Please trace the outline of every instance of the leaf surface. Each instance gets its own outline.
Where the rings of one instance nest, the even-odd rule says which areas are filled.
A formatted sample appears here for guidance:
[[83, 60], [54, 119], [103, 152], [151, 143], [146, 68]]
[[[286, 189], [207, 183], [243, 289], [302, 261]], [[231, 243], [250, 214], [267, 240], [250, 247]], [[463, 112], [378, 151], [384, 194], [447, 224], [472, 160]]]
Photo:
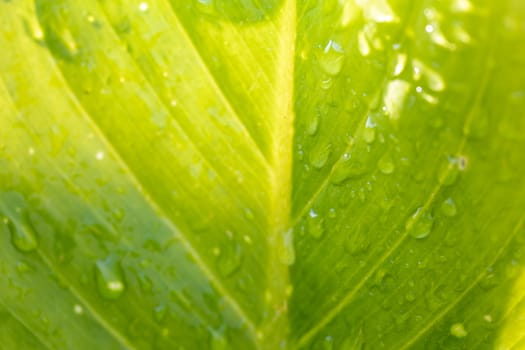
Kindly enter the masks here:
[[0, 178], [0, 332], [3, 348], [46, 349], [477, 349], [518, 349], [523, 347], [523, 293], [525, 186], [525, 6], [518, 0], [431, 0], [419, 1], [397, 0], [137, 1], [13, 0], [0, 2]]

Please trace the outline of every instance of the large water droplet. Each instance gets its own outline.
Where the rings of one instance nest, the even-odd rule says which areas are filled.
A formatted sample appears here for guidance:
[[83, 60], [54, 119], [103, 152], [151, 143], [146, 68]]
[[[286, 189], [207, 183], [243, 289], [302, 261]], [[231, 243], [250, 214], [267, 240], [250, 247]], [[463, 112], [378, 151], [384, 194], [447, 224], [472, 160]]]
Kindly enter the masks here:
[[411, 217], [407, 221], [405, 227], [409, 232], [411, 236], [417, 239], [422, 239], [426, 237], [431, 233], [434, 219], [431, 214], [424, 211], [422, 207], [419, 207]]
[[97, 288], [102, 297], [111, 300], [118, 299], [125, 291], [126, 287], [124, 279], [124, 274], [117, 258], [113, 256], [110, 256], [103, 260], [98, 260], [95, 265], [95, 273]]
[[370, 169], [369, 165], [366, 163], [366, 159], [355, 159], [351, 156], [358, 154], [362, 156], [365, 155], [361, 152], [369, 153], [360, 147], [359, 148], [355, 148], [351, 154], [344, 154], [334, 169], [331, 179], [331, 182], [336, 185], [341, 184], [350, 179], [358, 178], [362, 176], [367, 173]]
[[319, 62], [324, 72], [330, 75], [334, 76], [340, 73], [343, 65], [344, 59], [344, 52], [342, 46], [338, 43], [333, 40], [330, 40], [324, 49], [319, 59]]

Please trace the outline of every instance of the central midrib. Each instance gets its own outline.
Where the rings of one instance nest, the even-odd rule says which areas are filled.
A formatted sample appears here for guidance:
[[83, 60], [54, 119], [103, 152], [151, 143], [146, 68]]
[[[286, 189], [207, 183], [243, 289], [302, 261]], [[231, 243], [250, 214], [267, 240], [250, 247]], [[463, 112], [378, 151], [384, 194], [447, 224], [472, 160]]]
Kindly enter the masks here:
[[[270, 162], [271, 168], [271, 187], [268, 223], [268, 250], [267, 290], [265, 294], [267, 314], [258, 333], [260, 347], [264, 349], [277, 349], [285, 347], [289, 332], [288, 317], [288, 300], [290, 296], [289, 266], [293, 261], [293, 248], [287, 232], [290, 227], [292, 168], [292, 157], [294, 126], [294, 79], [296, 24], [296, 0], [285, 0], [279, 14], [277, 22], [279, 37], [276, 55], [275, 86], [273, 117], [274, 122], [273, 129], [272, 150]], [[284, 251], [288, 251], [288, 256], [284, 261], [282, 255]]]

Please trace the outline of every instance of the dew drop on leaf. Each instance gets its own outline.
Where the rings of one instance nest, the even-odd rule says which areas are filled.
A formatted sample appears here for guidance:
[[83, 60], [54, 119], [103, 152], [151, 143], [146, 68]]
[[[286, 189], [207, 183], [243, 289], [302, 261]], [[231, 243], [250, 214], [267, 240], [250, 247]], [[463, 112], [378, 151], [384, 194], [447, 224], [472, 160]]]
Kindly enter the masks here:
[[325, 77], [321, 82], [321, 88], [325, 90], [327, 90], [331, 88], [333, 84], [333, 81], [331, 77]]
[[379, 160], [378, 164], [378, 168], [382, 173], [387, 175], [393, 173], [395, 169], [395, 166], [393, 161], [390, 155], [386, 154]]
[[431, 214], [424, 211], [422, 207], [419, 207], [415, 212], [407, 221], [405, 227], [406, 229], [412, 237], [418, 239], [422, 239], [426, 237], [431, 233], [434, 219]]
[[153, 311], [153, 315], [156, 322], [161, 323], [165, 321], [168, 312], [168, 308], [165, 304], [161, 304], [157, 306], [156, 306]]
[[213, 350], [226, 350], [230, 348], [230, 347], [226, 338], [223, 332], [215, 332], [215, 331], [211, 333], [210, 344], [210, 349]]
[[441, 207], [441, 211], [444, 215], [448, 217], [452, 217], [456, 215], [457, 213], [457, 208], [455, 202], [452, 198], [448, 198], [442, 202]]
[[308, 135], [312, 136], [315, 135], [318, 129], [319, 125], [319, 116], [316, 114], [314, 114], [312, 118], [309, 121], [307, 125], [306, 131]]
[[25, 253], [30, 252], [36, 249], [38, 245], [38, 241], [36, 235], [27, 215], [24, 215], [23, 222], [19, 227], [15, 226], [9, 219], [5, 219], [4, 222], [11, 234], [11, 241], [14, 247], [19, 251]]
[[283, 234], [282, 239], [282, 243], [278, 247], [278, 251], [277, 251], [279, 259], [282, 264], [290, 266], [294, 264], [295, 260], [295, 251], [293, 243], [293, 229], [290, 229]]
[[410, 291], [405, 294], [405, 300], [408, 300], [406, 301], [411, 302], [415, 300], [416, 298], [415, 293], [412, 291]]
[[77, 315], [81, 315], [85, 312], [84, 311], [83, 307], [79, 304], [75, 304], [73, 308], [74, 313]]
[[450, 328], [450, 334], [457, 338], [463, 338], [467, 336], [468, 334], [463, 324], [461, 323], [454, 323]]
[[242, 248], [240, 244], [236, 241], [232, 241], [222, 247], [220, 254], [217, 261], [217, 265], [219, 272], [222, 276], [226, 277], [231, 275], [238, 270], [241, 265], [242, 259]]
[[365, 130], [364, 128], [363, 135], [364, 141], [370, 144], [374, 142], [376, 137], [376, 129], [375, 131], [376, 125], [374, 121], [373, 123], [373, 121], [370, 116], [369, 116], [366, 121]]
[[311, 166], [317, 169], [319, 169], [323, 168], [332, 152], [332, 148], [331, 144], [328, 144], [314, 149], [310, 155], [310, 162]]
[[308, 233], [314, 238], [318, 239], [322, 237], [324, 233], [324, 221], [312, 208], [309, 213], [308, 218], [307, 216]]
[[329, 335], [324, 338], [323, 345], [323, 350], [333, 350], [334, 348], [334, 339], [333, 337]]
[[110, 300], [118, 299], [124, 292], [126, 288], [123, 271], [119, 261], [113, 256], [110, 256], [103, 260], [98, 260], [95, 265], [95, 274], [97, 287], [100, 294], [103, 298]]
[[339, 74], [342, 68], [344, 60], [344, 52], [342, 46], [338, 43], [333, 40], [330, 40], [324, 49], [319, 59], [320, 66], [326, 74], [333, 76]]
[[361, 160], [357, 159], [353, 159], [349, 156], [343, 156], [340, 161], [340, 164], [334, 168], [333, 174], [331, 178], [331, 182], [336, 185], [339, 185], [350, 179], [360, 177], [367, 173], [369, 170], [368, 166]]

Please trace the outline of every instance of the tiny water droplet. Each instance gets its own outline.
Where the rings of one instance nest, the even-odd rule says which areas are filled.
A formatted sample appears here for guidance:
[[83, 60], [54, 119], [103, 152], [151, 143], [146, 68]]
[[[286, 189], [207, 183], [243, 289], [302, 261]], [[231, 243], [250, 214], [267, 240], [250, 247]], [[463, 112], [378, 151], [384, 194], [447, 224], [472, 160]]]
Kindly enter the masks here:
[[370, 54], [371, 50], [370, 45], [366, 36], [365, 32], [361, 31], [359, 31], [358, 36], [358, 49], [360, 54], [364, 57], [368, 56]]
[[247, 219], [250, 220], [254, 220], [255, 217], [253, 212], [250, 208], [246, 207], [244, 210], [244, 214]]
[[376, 129], [375, 131], [376, 126], [375, 122], [374, 122], [370, 116], [369, 116], [366, 121], [365, 128], [363, 132], [363, 137], [365, 141], [366, 142], [370, 144], [374, 142], [376, 137]]
[[419, 207], [412, 216], [408, 219], [406, 223], [405, 228], [409, 232], [412, 237], [418, 239], [422, 239], [426, 237], [431, 233], [434, 219], [431, 214], [424, 211], [422, 207]]
[[323, 342], [323, 350], [333, 350], [334, 348], [334, 341], [333, 337], [329, 335], [330, 336], [326, 336]]
[[454, 323], [450, 328], [450, 334], [457, 338], [463, 338], [467, 336], [468, 334], [463, 324], [461, 323]]
[[324, 78], [321, 82], [321, 88], [325, 90], [327, 90], [331, 88], [333, 84], [333, 81], [331, 77], [326, 77], [328, 78]]
[[452, 198], [448, 198], [442, 202], [441, 207], [441, 211], [444, 215], [448, 217], [452, 217], [456, 215], [457, 213], [457, 208], [455, 202]]
[[83, 307], [79, 304], [75, 304], [73, 308], [74, 313], [78, 315], [82, 315], [84, 312]]
[[328, 217], [332, 219], [337, 217], [337, 212], [335, 208], [330, 208], [328, 213]]
[[153, 311], [154, 318], [156, 322], [161, 323], [165, 321], [168, 312], [168, 308], [165, 304], [161, 304], [157, 306], [156, 306]]
[[398, 76], [405, 70], [407, 62], [407, 55], [404, 53], [398, 53], [396, 56], [396, 61], [393, 72], [393, 76], [396, 77]]
[[439, 182], [444, 186], [449, 186], [455, 183], [458, 177], [459, 173], [458, 163], [457, 158], [449, 157], [447, 162], [440, 168], [438, 176]]
[[314, 114], [312, 118], [309, 121], [307, 125], [306, 131], [308, 135], [312, 136], [316, 134], [319, 126], [319, 116], [316, 114]]
[[284, 233], [282, 237], [282, 242], [278, 248], [278, 256], [281, 263], [289, 266], [294, 264], [295, 260], [295, 251], [293, 243], [293, 229], [290, 229]]
[[141, 2], [139, 5], [139, 9], [141, 12], [145, 12], [148, 11], [149, 7], [149, 4], [145, 2]]
[[218, 258], [218, 269], [220, 274], [225, 277], [229, 276], [236, 272], [240, 268], [242, 261], [242, 248], [240, 244], [236, 241], [229, 241], [226, 245], [222, 246], [221, 252]]
[[330, 40], [324, 49], [319, 60], [321, 67], [325, 73], [334, 76], [340, 73], [343, 65], [344, 59], [344, 52], [342, 46], [338, 43], [333, 40]]
[[124, 274], [120, 265], [120, 263], [114, 256], [110, 256], [103, 260], [98, 260], [95, 265], [95, 273], [97, 288], [102, 297], [112, 301], [122, 296], [126, 288], [124, 280]]
[[416, 296], [414, 292], [412, 291], [410, 291], [405, 294], [405, 299], [410, 302], [414, 301], [416, 298]]
[[311, 208], [309, 214], [307, 218], [308, 232], [313, 238], [314, 238], [318, 239], [322, 237], [324, 233], [324, 220]]
[[218, 332], [214, 331], [211, 333], [210, 346], [211, 350], [226, 350], [230, 348], [228, 341], [223, 333], [224, 332]]
[[105, 157], [105, 153], [102, 151], [98, 151], [95, 156], [96, 159], [99, 160], [103, 160]]
[[389, 154], [385, 154], [378, 162], [378, 167], [380, 171], [384, 174], [388, 175], [393, 173], [395, 169], [395, 166], [393, 161], [390, 155]]

